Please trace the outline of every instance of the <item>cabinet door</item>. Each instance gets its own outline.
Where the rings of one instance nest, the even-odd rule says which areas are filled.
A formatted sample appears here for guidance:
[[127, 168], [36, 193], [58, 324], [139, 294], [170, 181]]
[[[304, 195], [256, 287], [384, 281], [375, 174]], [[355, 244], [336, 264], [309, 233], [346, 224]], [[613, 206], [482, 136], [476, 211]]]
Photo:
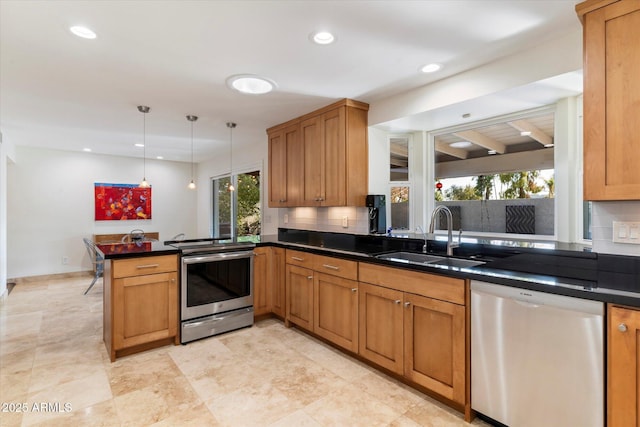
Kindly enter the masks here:
[[640, 200], [640, 161], [637, 155], [640, 150], [640, 102], [640, 46], [637, 42], [640, 38], [640, 0], [620, 1], [586, 14], [584, 23], [584, 197], [588, 200]]
[[177, 272], [142, 275], [116, 279], [113, 281], [114, 317], [113, 331], [114, 337], [114, 349], [117, 350], [176, 336], [178, 323], [178, 293]]
[[283, 318], [285, 317], [286, 311], [286, 290], [285, 267], [285, 249], [281, 248], [272, 248], [271, 269], [271, 281], [270, 281], [272, 309], [273, 313]]
[[315, 333], [342, 347], [354, 352], [358, 352], [358, 300], [357, 293], [359, 284], [355, 281], [346, 279], [331, 275], [315, 272], [314, 279], [314, 320], [313, 329]]
[[302, 171], [302, 147], [299, 140], [299, 125], [295, 124], [279, 130], [269, 133], [269, 207], [284, 207], [297, 206], [300, 202], [303, 176]]
[[453, 401], [465, 404], [465, 310], [464, 306], [411, 294], [405, 294], [404, 313], [405, 376], [411, 380]]
[[323, 114], [321, 120], [324, 149], [324, 168], [321, 181], [323, 199], [321, 203], [324, 206], [342, 206], [346, 205], [346, 157], [345, 118], [345, 107], [341, 107]]
[[640, 394], [640, 385], [638, 379], [640, 372], [640, 339], [640, 311], [627, 309], [613, 306], [609, 308], [608, 325], [608, 382], [607, 393], [608, 397], [607, 416], [607, 426], [612, 427], [635, 426], [640, 425], [640, 418], [638, 412], [638, 405]]
[[287, 302], [286, 311], [286, 319], [291, 322], [309, 331], [313, 331], [313, 271], [309, 269], [304, 268], [293, 265], [286, 265], [286, 298]]
[[318, 116], [302, 121], [300, 127], [303, 155], [303, 185], [302, 204], [305, 206], [320, 206], [324, 196], [322, 183], [324, 167], [324, 147], [322, 131], [322, 116]]
[[269, 295], [270, 276], [270, 267], [271, 259], [270, 255], [271, 249], [266, 247], [254, 248], [253, 276], [254, 282], [253, 295], [254, 293], [254, 316], [257, 316], [271, 312], [271, 307]]
[[403, 312], [402, 308], [403, 292], [359, 282], [359, 354], [371, 361], [383, 367], [399, 374], [403, 374]]

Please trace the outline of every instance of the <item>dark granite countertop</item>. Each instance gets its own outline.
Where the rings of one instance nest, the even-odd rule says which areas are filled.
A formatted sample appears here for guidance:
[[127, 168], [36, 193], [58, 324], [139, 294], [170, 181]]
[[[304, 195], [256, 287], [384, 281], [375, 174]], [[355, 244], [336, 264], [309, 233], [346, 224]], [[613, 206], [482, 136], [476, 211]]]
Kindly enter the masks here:
[[161, 255], [179, 254], [179, 250], [171, 246], [164, 245], [164, 243], [155, 241], [146, 241], [144, 242], [120, 243], [100, 244], [96, 245], [98, 250], [107, 260], [112, 259], [121, 259]]
[[[263, 236], [259, 246], [270, 245], [303, 250], [326, 255], [334, 254], [343, 258], [446, 275], [454, 277], [476, 280], [544, 292], [640, 307], [640, 257], [593, 253], [582, 245], [529, 242], [495, 244], [491, 241], [481, 241], [463, 242], [454, 252], [454, 257], [469, 258], [485, 261], [483, 265], [466, 268], [411, 264], [379, 259], [374, 255], [395, 251], [421, 252], [424, 240], [406, 236], [398, 237], [347, 234], [286, 229], [279, 229], [278, 235]], [[446, 241], [428, 241], [428, 252], [443, 256], [446, 251]]]

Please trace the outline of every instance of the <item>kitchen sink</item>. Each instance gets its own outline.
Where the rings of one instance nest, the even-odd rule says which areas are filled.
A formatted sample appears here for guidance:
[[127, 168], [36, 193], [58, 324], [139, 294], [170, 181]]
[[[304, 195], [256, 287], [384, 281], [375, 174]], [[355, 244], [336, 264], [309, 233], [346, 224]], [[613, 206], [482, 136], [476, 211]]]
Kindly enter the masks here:
[[480, 261], [432, 255], [412, 252], [398, 251], [399, 252], [394, 252], [377, 255], [376, 258], [381, 259], [398, 262], [431, 266], [439, 266], [461, 268], [468, 268], [484, 264], [486, 262]]

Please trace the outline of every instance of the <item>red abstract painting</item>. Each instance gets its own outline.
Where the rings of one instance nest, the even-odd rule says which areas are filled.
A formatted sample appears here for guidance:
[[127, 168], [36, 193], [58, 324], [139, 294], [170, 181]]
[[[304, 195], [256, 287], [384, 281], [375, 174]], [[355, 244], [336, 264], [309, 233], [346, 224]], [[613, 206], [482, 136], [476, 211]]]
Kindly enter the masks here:
[[110, 220], [144, 220], [151, 219], [151, 188], [141, 188], [136, 184], [121, 184], [95, 183], [95, 221]]

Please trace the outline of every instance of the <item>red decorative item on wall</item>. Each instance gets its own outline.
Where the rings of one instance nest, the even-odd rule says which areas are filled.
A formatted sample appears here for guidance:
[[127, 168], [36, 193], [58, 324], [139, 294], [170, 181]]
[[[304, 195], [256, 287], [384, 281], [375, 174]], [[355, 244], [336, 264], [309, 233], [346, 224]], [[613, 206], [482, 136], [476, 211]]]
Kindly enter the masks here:
[[144, 220], [151, 219], [151, 187], [145, 188], [141, 188], [136, 184], [121, 184], [95, 183], [95, 221], [110, 220]]

